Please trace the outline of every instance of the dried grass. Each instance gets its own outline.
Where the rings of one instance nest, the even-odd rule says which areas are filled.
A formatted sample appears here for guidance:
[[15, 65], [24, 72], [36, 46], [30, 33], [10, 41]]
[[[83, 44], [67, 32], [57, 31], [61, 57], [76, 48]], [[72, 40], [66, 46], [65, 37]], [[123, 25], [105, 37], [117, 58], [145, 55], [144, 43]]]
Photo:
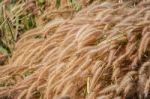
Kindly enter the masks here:
[[45, 25], [29, 31], [22, 35], [21, 39], [16, 43], [16, 49], [13, 54], [8, 66], [0, 67], [0, 96], [2, 99], [7, 97], [11, 97], [13, 99], [86, 99], [116, 99], [137, 98], [142, 99], [145, 97], [149, 96], [150, 82], [150, 78], [149, 74], [150, 70], [150, 39], [149, 31], [150, 29], [150, 14], [148, 14], [150, 9], [149, 6], [144, 5], [150, 5], [149, 0], [148, 0], [132, 8], [130, 8], [123, 4], [106, 2], [101, 4], [95, 3], [80, 11], [71, 19], [62, 19], [58, 18]]

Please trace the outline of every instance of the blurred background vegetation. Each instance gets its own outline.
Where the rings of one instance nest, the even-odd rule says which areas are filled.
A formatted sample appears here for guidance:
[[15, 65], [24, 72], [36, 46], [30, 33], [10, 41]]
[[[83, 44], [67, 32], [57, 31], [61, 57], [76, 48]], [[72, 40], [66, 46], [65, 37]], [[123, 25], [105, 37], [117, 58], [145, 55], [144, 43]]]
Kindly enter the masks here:
[[[35, 16], [35, 15], [27, 10], [26, 7], [27, 4], [25, 0], [0, 0], [0, 60], [0, 64], [3, 64], [6, 59], [6, 58], [11, 56], [11, 53], [14, 48], [14, 45], [16, 41], [17, 41], [21, 34], [30, 29], [36, 27]], [[41, 0], [36, 0], [41, 2], [38, 3], [42, 3]]]

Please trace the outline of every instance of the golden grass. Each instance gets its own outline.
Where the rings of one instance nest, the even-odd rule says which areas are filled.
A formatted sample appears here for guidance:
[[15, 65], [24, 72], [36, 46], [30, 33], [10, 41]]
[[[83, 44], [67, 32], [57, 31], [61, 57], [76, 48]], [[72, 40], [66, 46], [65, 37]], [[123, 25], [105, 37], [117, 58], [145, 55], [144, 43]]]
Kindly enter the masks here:
[[0, 95], [1, 99], [10, 97], [13, 99], [125, 99], [129, 98], [134, 99], [142, 99], [148, 97], [149, 93], [150, 85], [150, 78], [149, 74], [150, 70], [150, 41], [149, 43], [150, 35], [150, 16], [149, 12], [150, 8], [150, 1], [148, 0], [141, 3], [133, 8], [128, 8], [125, 4], [119, 3], [115, 3], [105, 2], [101, 4], [96, 2], [78, 12], [78, 13], [74, 15], [72, 19], [65, 19], [57, 18], [47, 24], [31, 30], [22, 35], [21, 39], [16, 43], [16, 47], [11, 59], [9, 60], [9, 64], [6, 66], [0, 67]]

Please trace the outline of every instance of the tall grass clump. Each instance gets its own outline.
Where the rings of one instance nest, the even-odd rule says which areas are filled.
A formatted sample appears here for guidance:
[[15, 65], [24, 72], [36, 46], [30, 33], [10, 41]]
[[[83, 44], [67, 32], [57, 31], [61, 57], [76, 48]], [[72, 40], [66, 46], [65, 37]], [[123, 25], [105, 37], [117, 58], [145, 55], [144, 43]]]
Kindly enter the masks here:
[[150, 12], [150, 1], [146, 0], [133, 7], [129, 6], [125, 3], [118, 3], [106, 2], [100, 3], [95, 1], [89, 6], [81, 10], [73, 15], [72, 18], [67, 18], [67, 19], [58, 17], [44, 25], [41, 25], [24, 33], [15, 45], [15, 49], [7, 65], [0, 68], [0, 98], [5, 99], [5, 98], [16, 99], [149, 99], [150, 97]]

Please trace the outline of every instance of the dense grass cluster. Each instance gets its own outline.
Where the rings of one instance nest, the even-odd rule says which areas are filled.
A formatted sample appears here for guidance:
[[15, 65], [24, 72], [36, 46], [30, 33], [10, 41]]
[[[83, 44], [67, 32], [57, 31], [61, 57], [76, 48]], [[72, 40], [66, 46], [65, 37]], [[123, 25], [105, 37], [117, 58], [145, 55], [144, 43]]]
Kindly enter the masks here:
[[[6, 0], [0, 8], [0, 51], [6, 55], [12, 54], [12, 57], [8, 59], [8, 64], [0, 67], [0, 99], [149, 99], [150, 97], [150, 0], [145, 0], [139, 4], [138, 0], [133, 0], [133, 2], [123, 4], [124, 0], [116, 0], [117, 2], [101, 2], [104, 0], [76, 0], [61, 0], [52, 0], [50, 3], [49, 0], [28, 0], [26, 1], [20, 0], [12, 2]], [[8, 7], [9, 3], [13, 5]], [[0, 63], [4, 60], [0, 60]]]
[[14, 49], [14, 46], [15, 44], [24, 32], [33, 28], [43, 25], [57, 17], [60, 17], [65, 19], [72, 18], [75, 13], [84, 8], [90, 4], [95, 1], [101, 2], [106, 1], [117, 2], [124, 3], [128, 2], [129, 7], [130, 6], [134, 6], [138, 4], [141, 0], [131, 0], [129, 3], [128, 0], [0, 0], [0, 65], [6, 64], [7, 63], [7, 59], [11, 57], [11, 54]]
[[[71, 17], [71, 15], [75, 12], [79, 10], [83, 7], [83, 5], [89, 4], [89, 2], [89, 1], [84, 3], [85, 2], [80, 2], [81, 0], [80, 1], [72, 0], [49, 0], [1, 0], [0, 3], [0, 65], [4, 64], [7, 57], [10, 57], [13, 50], [14, 50], [14, 46], [15, 44], [24, 32], [31, 29], [44, 24], [52, 20], [56, 17], [61, 17], [66, 18]], [[92, 3], [92, 1], [90, 1], [90, 3]]]
[[[57, 17], [65, 18], [72, 18], [72, 17], [74, 14], [76, 12], [87, 6], [93, 2], [96, 1], [102, 2], [102, 1], [121, 2], [126, 2], [126, 0], [0, 0], [0, 55], [3, 54], [5, 55], [3, 56], [10, 56], [12, 51], [13, 51], [15, 42], [17, 41], [24, 32], [37, 26], [42, 25], [52, 20]], [[132, 0], [127, 4], [131, 5], [135, 5], [138, 4], [140, 0]]]
[[[0, 97], [3, 99], [7, 98], [16, 99], [149, 99], [150, 89], [150, 0], [143, 2], [134, 7], [130, 7], [126, 4], [119, 3], [103, 2], [105, 3], [96, 2], [76, 13], [70, 18], [54, 17], [56, 18], [44, 25], [41, 25], [23, 34], [19, 40], [15, 45], [15, 50], [9, 60], [9, 64], [0, 68]], [[63, 9], [60, 9], [59, 15]]]

